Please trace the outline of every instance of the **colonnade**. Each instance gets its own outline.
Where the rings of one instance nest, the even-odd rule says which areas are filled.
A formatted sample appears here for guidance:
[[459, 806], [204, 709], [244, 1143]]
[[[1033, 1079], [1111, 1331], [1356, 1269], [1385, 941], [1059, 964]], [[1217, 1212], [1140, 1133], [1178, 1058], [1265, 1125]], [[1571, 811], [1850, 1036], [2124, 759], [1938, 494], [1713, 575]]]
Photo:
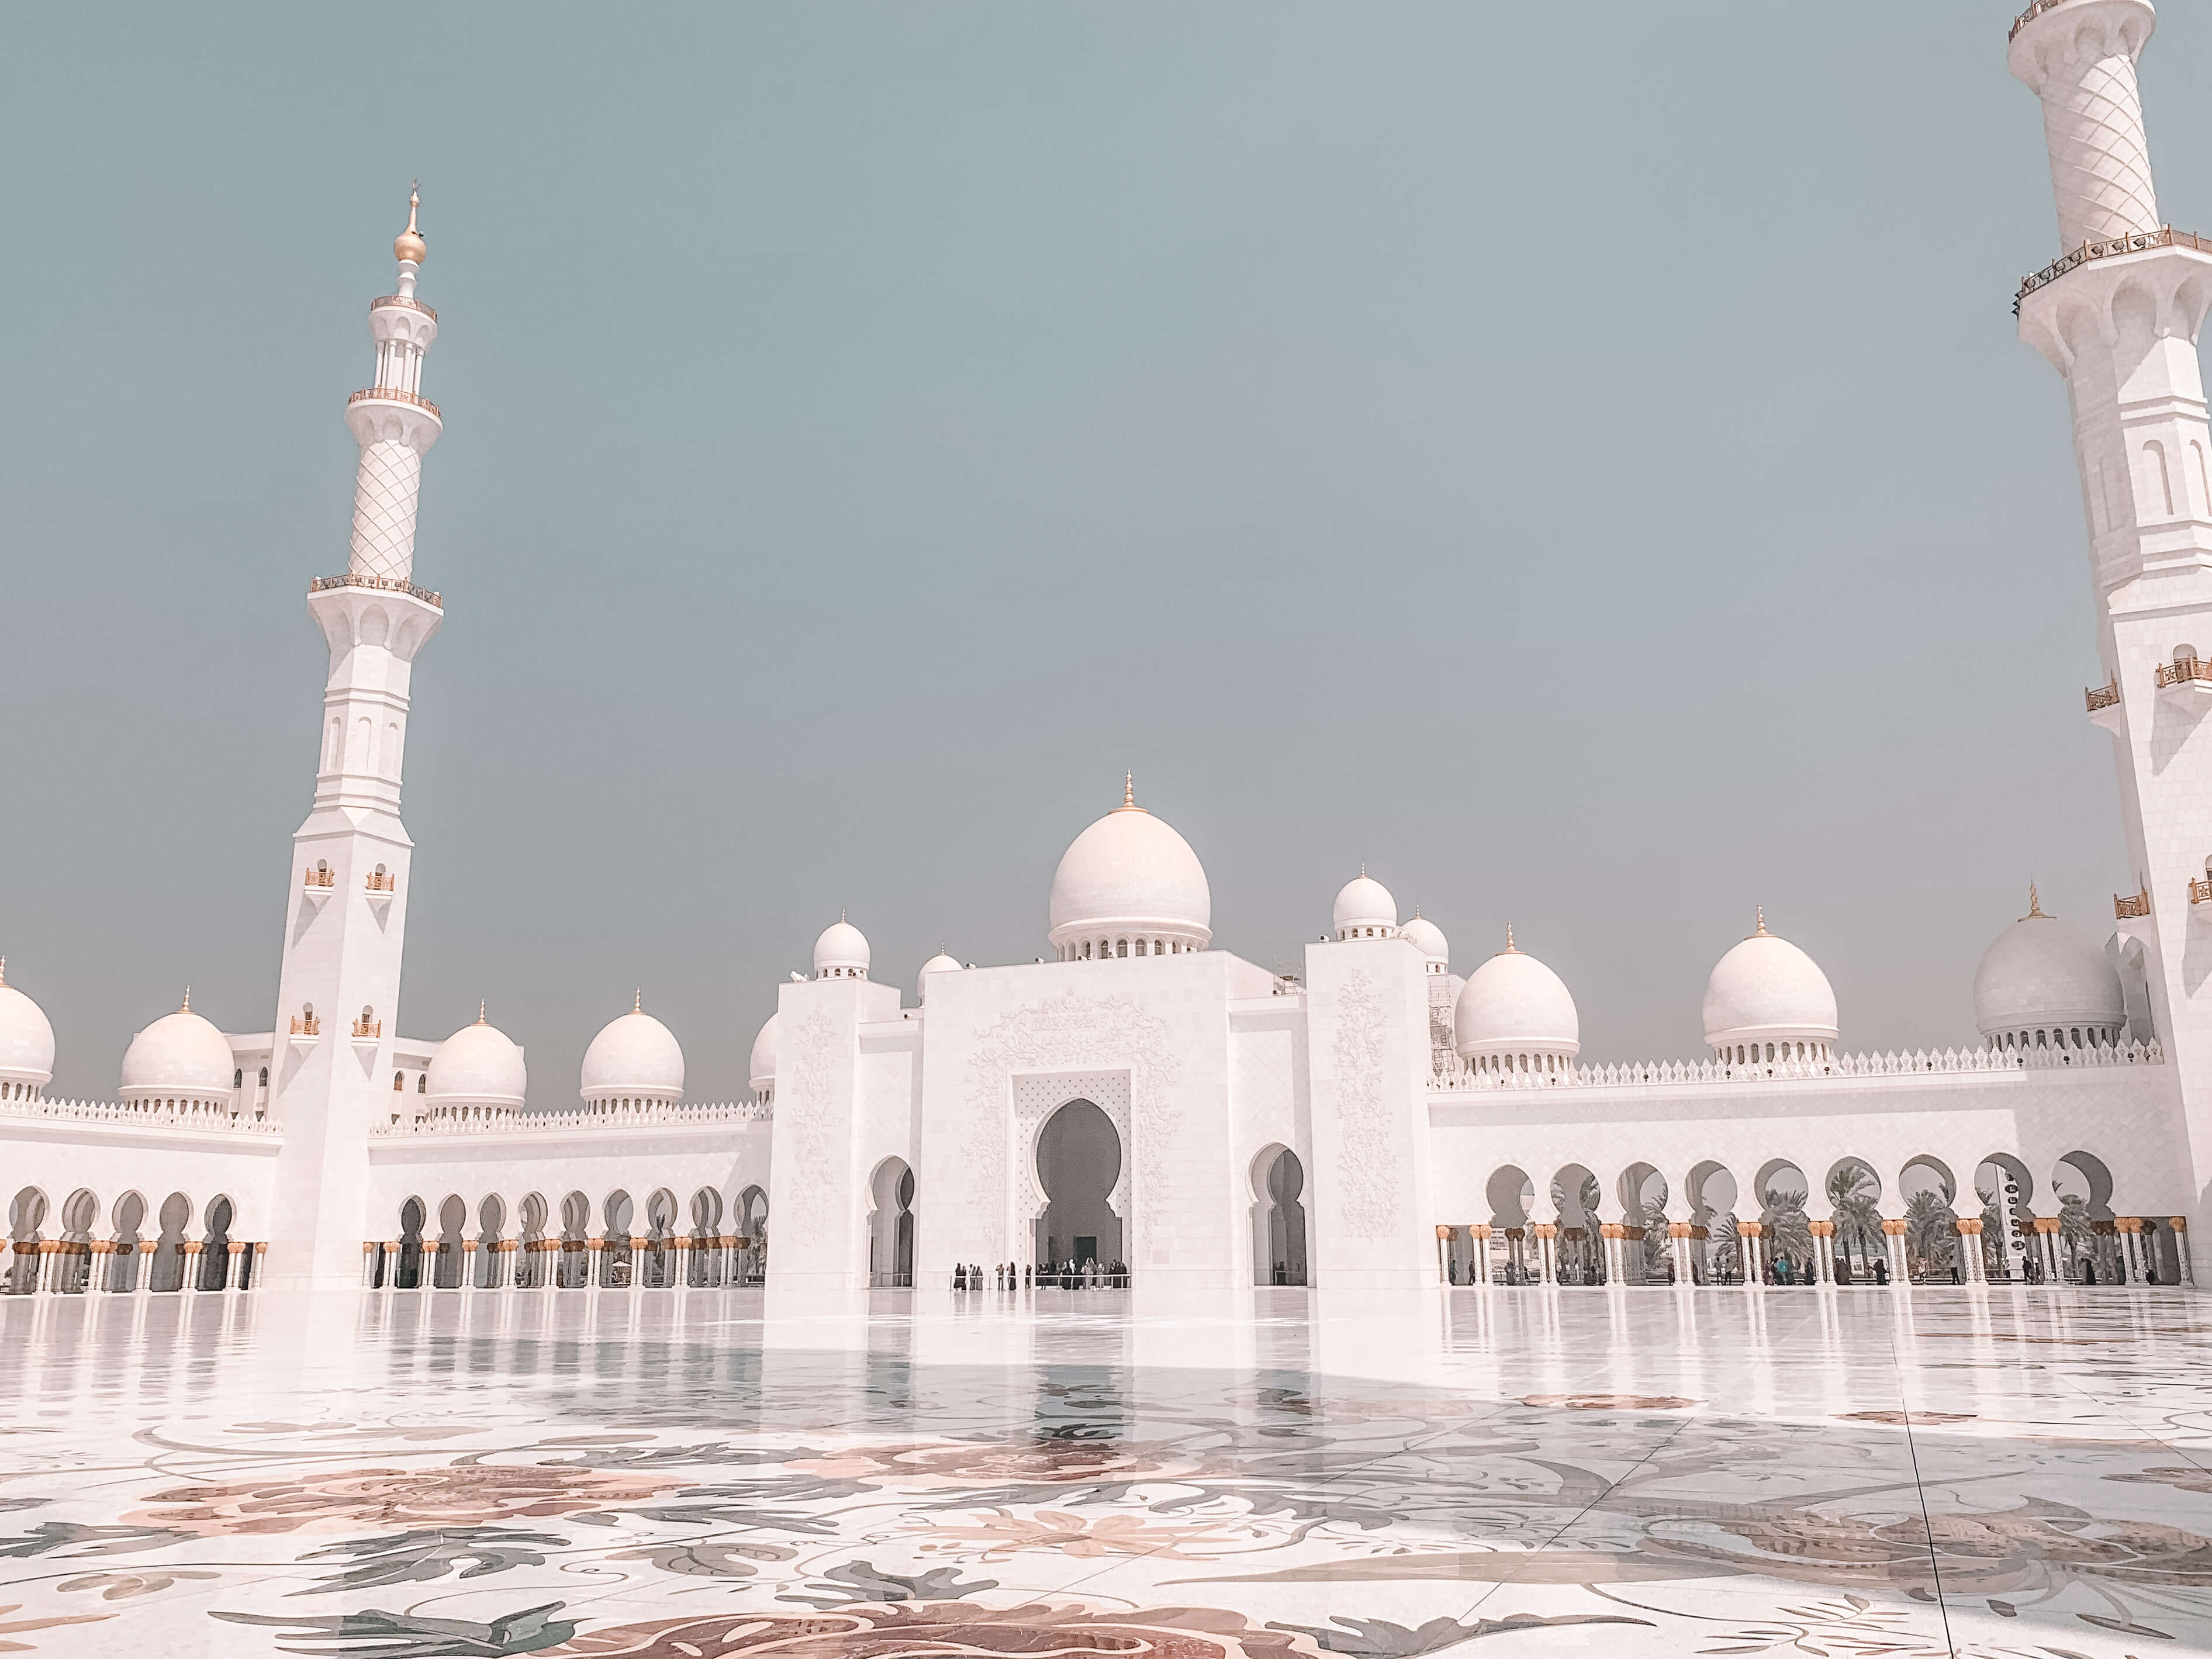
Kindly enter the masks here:
[[[1670, 1284], [1680, 1289], [1716, 1281], [1765, 1289], [1772, 1255], [1771, 1226], [1747, 1219], [1735, 1227], [1742, 1264], [1738, 1278], [1719, 1281], [1700, 1275], [1701, 1244], [1710, 1242], [1711, 1231], [1701, 1224], [1667, 1223], [1668, 1277], [1653, 1278], [1647, 1267], [1649, 1228], [1609, 1222], [1597, 1226], [1606, 1285]], [[1534, 1221], [1520, 1227], [1499, 1227], [1486, 1223], [1437, 1225], [1439, 1275], [1445, 1284], [1458, 1283], [1455, 1259], [1462, 1239], [1470, 1246], [1469, 1284], [1486, 1288], [1497, 1285], [1561, 1285], [1560, 1245], [1566, 1236], [1586, 1239], [1586, 1231]], [[2132, 1286], [2153, 1283], [2154, 1246], [2146, 1233], [2163, 1223], [2173, 1234], [2181, 1285], [2193, 1285], [2185, 1217], [2151, 1218], [2124, 1216], [2096, 1224], [2097, 1231], [2114, 1239], [2123, 1282]], [[1833, 1219], [1808, 1222], [1814, 1248], [1806, 1261], [1812, 1284], [1826, 1286], [1863, 1281], [1838, 1273]], [[2056, 1287], [2068, 1284], [2060, 1251], [2062, 1221], [2057, 1217], [2033, 1217], [2032, 1235], [2041, 1284]], [[1957, 1253], [1962, 1283], [1984, 1285], [1990, 1282], [1980, 1241], [1985, 1224], [1978, 1218], [1957, 1218], [1952, 1224], [1960, 1242]], [[1890, 1285], [1911, 1284], [1906, 1246], [1907, 1220], [1885, 1218], [1880, 1224], [1885, 1246], [1884, 1266]]]
[[[721, 1234], [532, 1239], [460, 1240], [461, 1264], [451, 1285], [439, 1285], [436, 1266], [445, 1243], [431, 1237], [420, 1239], [416, 1285], [403, 1287], [398, 1284], [405, 1240], [363, 1242], [363, 1288], [388, 1292], [402, 1288], [477, 1291], [644, 1287], [705, 1288], [735, 1286], [758, 1280], [760, 1265], [753, 1256], [761, 1242], [743, 1235]], [[641, 1267], [658, 1250], [666, 1269], [661, 1286], [640, 1285]], [[580, 1265], [579, 1272], [563, 1273], [563, 1263]]]
[[[246, 1291], [253, 1287], [266, 1243], [233, 1240], [217, 1246], [219, 1255], [210, 1257], [207, 1241], [186, 1239], [172, 1243], [183, 1261], [179, 1285], [158, 1293], [152, 1287], [154, 1258], [161, 1247], [161, 1240], [117, 1241], [33, 1238], [9, 1242], [5, 1248], [13, 1259], [3, 1285], [7, 1295], [151, 1296]], [[206, 1284], [215, 1261], [222, 1263], [218, 1283]], [[133, 1282], [125, 1287], [115, 1281], [126, 1277]]]

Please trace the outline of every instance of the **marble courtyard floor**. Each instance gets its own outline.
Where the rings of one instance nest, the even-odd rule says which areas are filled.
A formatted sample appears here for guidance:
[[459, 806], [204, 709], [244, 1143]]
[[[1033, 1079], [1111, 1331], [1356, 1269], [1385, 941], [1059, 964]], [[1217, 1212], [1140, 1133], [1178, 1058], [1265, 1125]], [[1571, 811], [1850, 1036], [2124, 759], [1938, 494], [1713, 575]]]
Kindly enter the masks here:
[[879, 1293], [860, 1306], [769, 1318], [757, 1291], [11, 1298], [0, 1304], [0, 1651], [70, 1655], [594, 1656], [594, 1659], [885, 1659], [901, 1654], [1291, 1659], [1551, 1655], [2105, 1656], [2212, 1653], [2212, 1304], [2179, 1290], [1439, 1290], [1402, 1303], [1273, 1290], [1173, 1306], [1123, 1293]]

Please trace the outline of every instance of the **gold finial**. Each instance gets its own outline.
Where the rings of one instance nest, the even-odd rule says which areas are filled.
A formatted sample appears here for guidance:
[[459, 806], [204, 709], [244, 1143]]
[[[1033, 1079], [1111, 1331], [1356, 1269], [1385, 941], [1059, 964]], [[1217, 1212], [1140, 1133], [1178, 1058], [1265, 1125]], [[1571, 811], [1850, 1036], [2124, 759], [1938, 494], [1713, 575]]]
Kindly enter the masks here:
[[189, 1012], [191, 1008], [189, 985], [185, 989], [179, 1012]]
[[418, 228], [419, 179], [410, 188], [409, 222], [405, 228], [393, 242], [394, 258], [403, 263], [411, 262], [419, 267], [427, 258], [427, 245]]
[[480, 1001], [479, 1014], [477, 1024], [481, 1025], [488, 1024], [486, 1014], [488, 1003], [484, 1001]]
[[1512, 925], [1509, 921], [1506, 929], [1506, 941], [1504, 954], [1519, 954], [1515, 940]]
[[2032, 880], [2030, 885], [2030, 909], [2027, 916], [2022, 920], [2036, 918], [2048, 919], [2039, 908], [2039, 898], [2035, 883]]
[[0, 987], [5, 987], [4, 973], [5, 959], [4, 955], [0, 955]]
[[1769, 937], [1764, 919], [1763, 905], [1755, 906], [1756, 926], [1754, 933], [1752, 937]]
[[847, 913], [844, 907], [841, 907], [840, 916], [840, 923], [844, 925], [847, 921]]
[[1367, 878], [1367, 867], [1364, 859], [1359, 865], [1359, 878], [1364, 879]]
[[634, 994], [634, 1013], [641, 1013], [641, 988], [638, 988]]

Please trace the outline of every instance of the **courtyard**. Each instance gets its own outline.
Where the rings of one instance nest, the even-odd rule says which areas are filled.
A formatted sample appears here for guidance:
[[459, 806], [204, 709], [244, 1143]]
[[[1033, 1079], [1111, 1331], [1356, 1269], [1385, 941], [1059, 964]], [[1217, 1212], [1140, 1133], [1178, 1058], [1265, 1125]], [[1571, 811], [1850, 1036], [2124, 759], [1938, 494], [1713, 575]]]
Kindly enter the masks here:
[[1481, 1654], [2113, 1655], [2212, 1651], [2212, 1321], [2192, 1293], [2160, 1289], [1454, 1289], [1402, 1297], [1284, 1289], [1176, 1297], [1138, 1291], [874, 1292], [842, 1307], [769, 1310], [757, 1290], [11, 1298], [0, 1305], [9, 1446], [0, 1650], [55, 1654], [434, 1656], [535, 1654], [686, 1659], [753, 1652], [1425, 1656], [1479, 1644]]

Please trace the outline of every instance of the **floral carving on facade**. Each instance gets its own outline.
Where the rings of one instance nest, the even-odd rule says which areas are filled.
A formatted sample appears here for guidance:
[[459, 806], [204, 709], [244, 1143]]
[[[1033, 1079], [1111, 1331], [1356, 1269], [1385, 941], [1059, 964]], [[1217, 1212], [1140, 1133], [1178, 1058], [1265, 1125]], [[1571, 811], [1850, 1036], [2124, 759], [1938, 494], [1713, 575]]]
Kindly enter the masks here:
[[1386, 1238], [1399, 1227], [1401, 1213], [1400, 1170], [1404, 1150], [1394, 1132], [1382, 1085], [1386, 1010], [1364, 969], [1356, 969], [1347, 976], [1340, 997], [1333, 1054], [1333, 1082], [1340, 1133], [1338, 1168], [1345, 1231], [1352, 1238]]

